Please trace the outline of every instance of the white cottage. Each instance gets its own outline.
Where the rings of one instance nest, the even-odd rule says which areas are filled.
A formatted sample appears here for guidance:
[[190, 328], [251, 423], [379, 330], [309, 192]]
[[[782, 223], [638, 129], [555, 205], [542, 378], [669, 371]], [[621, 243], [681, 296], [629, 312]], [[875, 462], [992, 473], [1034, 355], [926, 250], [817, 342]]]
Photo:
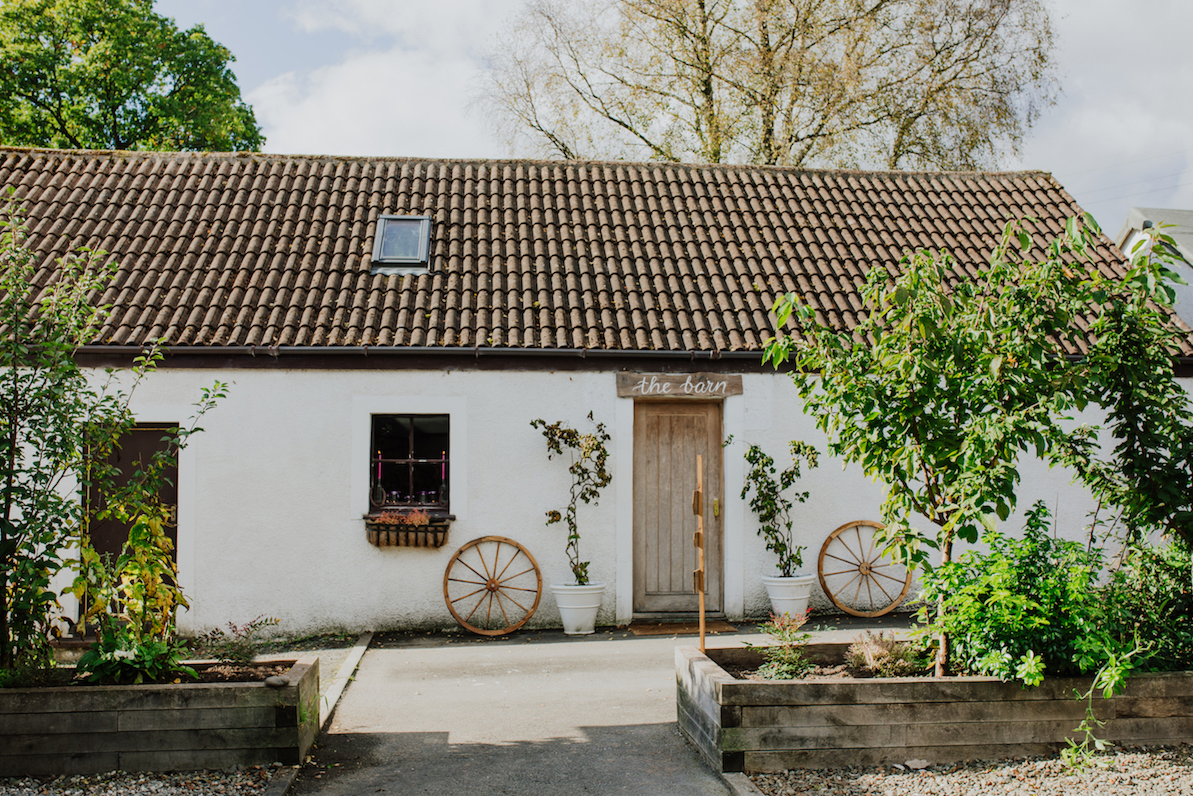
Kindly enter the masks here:
[[[893, 268], [910, 248], [948, 248], [964, 265], [982, 262], [1006, 218], [1032, 215], [1047, 236], [1080, 210], [1050, 175], [1039, 173], [875, 173], [713, 165], [468, 161], [221, 154], [50, 151], [0, 148], [0, 184], [14, 187], [29, 213], [30, 238], [48, 277], [55, 258], [82, 245], [103, 249], [119, 261], [118, 277], [100, 302], [114, 306], [108, 321], [79, 357], [93, 368], [126, 364], [148, 343], [161, 339], [169, 350], [160, 371], [138, 390], [134, 407], [152, 445], [154, 425], [184, 423], [202, 386], [224, 380], [231, 390], [180, 458], [176, 493], [178, 576], [193, 607], [179, 618], [184, 631], [276, 614], [286, 632], [455, 626], [444, 597], [445, 574], [454, 553], [473, 539], [496, 535], [517, 541], [536, 559], [546, 583], [568, 579], [564, 530], [544, 524], [544, 513], [567, 502], [567, 465], [549, 459], [531, 419], [562, 420], [583, 429], [589, 412], [609, 428], [612, 480], [597, 505], [580, 507], [581, 553], [605, 588], [599, 623], [691, 614], [694, 455], [705, 458], [708, 610], [731, 619], [766, 611], [761, 578], [775, 567], [741, 494], [745, 446], [758, 442], [781, 461], [789, 439], [822, 444], [786, 376], [760, 366], [760, 348], [772, 332], [768, 309], [779, 294], [796, 291], [833, 323], [851, 328], [861, 306], [857, 291], [872, 264]], [[883, 490], [854, 471], [825, 462], [800, 482], [813, 496], [795, 511], [808, 572], [826, 535], [848, 521], [877, 518]], [[1028, 467], [1021, 506], [1040, 496], [1058, 508], [1059, 525], [1079, 532], [1091, 504], [1064, 473]], [[414, 531], [392, 532], [369, 521], [386, 510], [423, 510], [433, 522]], [[556, 605], [546, 596], [529, 626], [558, 625]], [[1107, 240], [1100, 264], [1113, 269], [1122, 257]], [[1180, 365], [1188, 376], [1193, 348], [1186, 345]]]

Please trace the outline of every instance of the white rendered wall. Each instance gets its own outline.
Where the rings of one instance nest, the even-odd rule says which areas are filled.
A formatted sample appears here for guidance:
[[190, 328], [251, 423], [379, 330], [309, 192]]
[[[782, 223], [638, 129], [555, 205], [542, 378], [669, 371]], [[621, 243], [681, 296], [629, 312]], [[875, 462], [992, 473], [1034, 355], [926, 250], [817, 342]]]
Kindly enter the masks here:
[[[141, 420], [184, 422], [201, 388], [217, 380], [230, 383], [228, 397], [206, 417], [180, 461], [179, 550], [180, 581], [193, 606], [179, 618], [182, 630], [195, 631], [264, 614], [281, 617], [283, 632], [454, 627], [441, 593], [444, 570], [452, 553], [471, 538], [501, 534], [523, 543], [538, 560], [545, 584], [569, 579], [563, 529], [544, 526], [544, 511], [562, 508], [569, 487], [565, 461], [547, 461], [542, 434], [529, 426], [530, 419], [563, 420], [582, 429], [589, 410], [610, 428], [613, 481], [596, 506], [580, 506], [581, 555], [590, 561], [593, 580], [608, 583], [598, 623], [625, 623], [632, 617], [632, 399], [617, 398], [614, 373], [507, 371], [202, 370], [162, 369], [139, 387], [133, 406]], [[374, 547], [368, 543], [361, 517], [367, 510], [370, 413], [450, 413], [451, 417], [451, 510], [457, 517], [444, 548]], [[734, 439], [725, 450], [725, 606], [730, 619], [763, 614], [767, 603], [758, 575], [774, 572], [773, 556], [765, 550], [754, 519], [740, 495], [746, 447], [757, 442], [785, 467], [787, 441], [801, 438], [824, 450], [825, 440], [801, 411], [789, 378], [775, 374], [744, 375], [744, 394], [724, 400], [724, 433]], [[813, 572], [819, 547], [831, 530], [853, 519], [877, 519], [883, 489], [824, 456], [818, 469], [804, 475], [798, 488], [812, 491], [810, 500], [794, 509], [799, 544], [807, 545], [804, 571]], [[1023, 467], [1020, 512], [1038, 498], [1046, 501], [1067, 536], [1079, 537], [1093, 503], [1065, 474], [1032, 462]], [[531, 626], [558, 626], [558, 613], [547, 590]], [[1012, 530], [1021, 526], [1021, 514], [1005, 523]]]

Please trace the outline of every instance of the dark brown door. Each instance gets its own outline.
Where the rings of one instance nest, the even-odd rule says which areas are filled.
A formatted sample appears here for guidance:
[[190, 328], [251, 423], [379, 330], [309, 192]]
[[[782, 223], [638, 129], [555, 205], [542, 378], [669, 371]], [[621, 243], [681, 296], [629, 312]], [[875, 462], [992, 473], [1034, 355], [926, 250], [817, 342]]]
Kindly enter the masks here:
[[[178, 425], [152, 424], [139, 424], [121, 439], [118, 447], [113, 452], [109, 460], [121, 472], [114, 478], [116, 486], [126, 486], [140, 463], [150, 461], [155, 453], [165, 449], [164, 437], [177, 429]], [[113, 562], [119, 556], [129, 534], [130, 526], [110, 518], [91, 524], [91, 543], [99, 554], [109, 556]], [[159, 499], [163, 504], [172, 508], [172, 520], [167, 527], [167, 535], [175, 547], [177, 542], [176, 508], [177, 504], [177, 466], [169, 466], [163, 473], [163, 478], [159, 491]], [[102, 495], [88, 494], [89, 510], [96, 510], [102, 506]], [[176, 557], [176, 551], [171, 555]]]
[[696, 456], [702, 455], [704, 466], [704, 507], [706, 542], [706, 611], [723, 611], [721, 491], [722, 487], [721, 404], [712, 402], [639, 402], [635, 403], [634, 466], [634, 612], [640, 614], [697, 612], [699, 599], [693, 590], [693, 573], [698, 561], [693, 539], [697, 524], [692, 509], [692, 496], [696, 486]]

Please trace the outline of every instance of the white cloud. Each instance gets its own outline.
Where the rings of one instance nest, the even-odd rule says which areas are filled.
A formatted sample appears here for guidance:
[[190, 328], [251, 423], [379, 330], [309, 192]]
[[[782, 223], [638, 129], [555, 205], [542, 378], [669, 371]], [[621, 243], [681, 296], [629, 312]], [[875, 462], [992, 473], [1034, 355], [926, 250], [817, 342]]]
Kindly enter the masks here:
[[268, 152], [441, 157], [498, 157], [506, 153], [489, 131], [487, 121], [467, 109], [482, 74], [484, 56], [504, 19], [517, 10], [522, 0], [440, 0], [434, 3], [396, 2], [392, 0], [302, 0], [287, 12], [301, 30], [311, 33], [335, 30], [360, 39], [361, 47], [344, 53], [338, 63], [311, 70], [284, 73], [262, 84], [248, 95], [267, 138]]
[[466, 59], [445, 60], [428, 51], [394, 48], [382, 51], [351, 52], [338, 64], [303, 73], [289, 72], [266, 82], [248, 95], [267, 136], [267, 151], [285, 153], [480, 158], [501, 156], [501, 147], [485, 133], [481, 121], [468, 115], [465, 106], [478, 72], [474, 64]]
[[309, 32], [330, 29], [343, 31], [368, 41], [387, 36], [398, 37], [405, 46], [447, 52], [482, 52], [489, 46], [492, 33], [522, 5], [523, 0], [436, 0], [429, 2], [382, 0], [299, 0], [292, 14], [298, 25]]
[[1019, 166], [1051, 171], [1087, 211], [1092, 212], [1113, 236], [1131, 206], [1193, 207], [1193, 105], [1185, 95], [1193, 80], [1193, 60], [1188, 56], [1187, 31], [1193, 28], [1193, 5], [1184, 0], [1154, 0], [1132, 4], [1122, 0], [1063, 0], [1053, 4], [1053, 19], [1058, 33], [1062, 94], [1055, 108], [1047, 110], [1026, 145]]

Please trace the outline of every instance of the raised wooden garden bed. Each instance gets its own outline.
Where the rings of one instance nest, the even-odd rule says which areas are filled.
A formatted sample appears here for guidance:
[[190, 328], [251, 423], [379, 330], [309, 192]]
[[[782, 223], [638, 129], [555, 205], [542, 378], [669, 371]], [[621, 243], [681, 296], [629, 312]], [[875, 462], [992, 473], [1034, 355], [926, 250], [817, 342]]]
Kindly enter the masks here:
[[[769, 772], [789, 769], [891, 764], [918, 758], [934, 763], [1056, 753], [1085, 717], [1086, 703], [1075, 698], [1074, 691], [1088, 691], [1089, 679], [1051, 679], [1033, 689], [987, 677], [861, 679], [797, 681], [747, 681], [735, 679], [720, 666], [755, 666], [761, 657], [746, 649], [709, 649], [706, 656], [693, 647], [676, 650], [678, 726], [714, 769], [724, 771]], [[1133, 675], [1123, 695], [1093, 701], [1096, 718], [1107, 723], [1096, 735], [1123, 744], [1172, 744], [1193, 740], [1193, 672]], [[839, 662], [846, 645], [815, 645], [816, 662]]]
[[319, 709], [318, 656], [300, 656], [285, 675], [290, 684], [275, 688], [261, 682], [116, 686], [78, 686], [28, 689], [0, 689], [0, 776], [84, 774], [115, 770], [136, 771], [217, 769], [277, 762], [293, 765], [302, 761], [318, 733]]

